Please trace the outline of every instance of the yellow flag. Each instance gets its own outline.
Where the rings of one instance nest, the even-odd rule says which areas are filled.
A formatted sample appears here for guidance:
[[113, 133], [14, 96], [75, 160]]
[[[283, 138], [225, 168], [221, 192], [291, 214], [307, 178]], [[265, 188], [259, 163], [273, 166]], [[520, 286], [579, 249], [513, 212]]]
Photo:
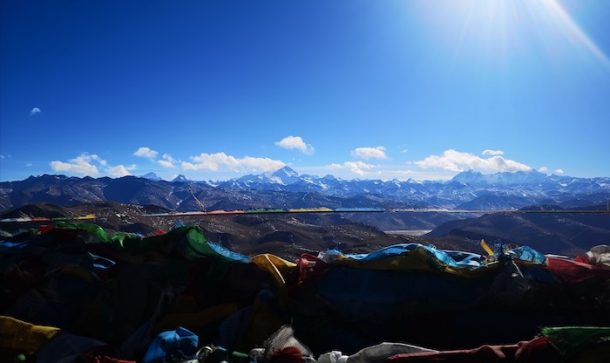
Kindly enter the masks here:
[[480, 243], [481, 246], [485, 251], [488, 255], [492, 256], [496, 255], [495, 254], [492, 248], [488, 245], [484, 239], [482, 239]]

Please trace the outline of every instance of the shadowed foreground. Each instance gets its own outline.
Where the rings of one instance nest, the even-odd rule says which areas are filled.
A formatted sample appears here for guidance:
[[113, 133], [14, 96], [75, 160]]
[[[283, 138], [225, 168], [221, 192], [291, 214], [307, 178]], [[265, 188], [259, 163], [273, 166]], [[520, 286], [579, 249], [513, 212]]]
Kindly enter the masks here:
[[[419, 244], [393, 245], [368, 254], [348, 255], [332, 249], [316, 256], [305, 254], [293, 262], [268, 254], [244, 256], [207, 241], [198, 227], [182, 227], [149, 238], [125, 233], [110, 234], [94, 224], [61, 223], [9, 238], [0, 245], [0, 352], [3, 361], [69, 361], [116, 362], [120, 359], [150, 362], [180, 362], [195, 358], [198, 349], [211, 345], [207, 361], [304, 361], [318, 356], [321, 362], [350, 361], [497, 361], [538, 361], [576, 358], [582, 354], [607, 354], [608, 330], [582, 326], [610, 326], [610, 269], [603, 264], [603, 252], [576, 260], [542, 255], [526, 246], [509, 251], [497, 247], [487, 259], [471, 253], [440, 250]], [[410, 344], [394, 344], [366, 356], [340, 357], [386, 341]], [[576, 326], [567, 330], [540, 330], [550, 326]], [[259, 350], [247, 355], [254, 348], [267, 348]]]

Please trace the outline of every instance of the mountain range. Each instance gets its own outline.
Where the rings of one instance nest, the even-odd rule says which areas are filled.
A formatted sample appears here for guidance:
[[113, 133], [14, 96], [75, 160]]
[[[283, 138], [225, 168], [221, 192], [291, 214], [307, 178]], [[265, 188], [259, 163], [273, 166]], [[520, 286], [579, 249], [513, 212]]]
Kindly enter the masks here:
[[[581, 178], [543, 174], [535, 171], [508, 173], [486, 174], [470, 171], [460, 173], [449, 181], [345, 180], [329, 175], [322, 177], [299, 174], [291, 168], [285, 167], [272, 173], [251, 175], [224, 181], [192, 181], [181, 175], [170, 181], [164, 180], [152, 173], [141, 176], [82, 178], [59, 175], [32, 176], [24, 180], [0, 183], [0, 211], [6, 218], [22, 215], [41, 216], [40, 203], [50, 203], [42, 211], [55, 211], [57, 207], [73, 206], [78, 210], [98, 210], [103, 203], [114, 202], [122, 203], [115, 208], [132, 209], [129, 205], [142, 206], [149, 211], [153, 205], [167, 211], [216, 210], [325, 207], [332, 208], [439, 208], [456, 209], [474, 212], [452, 213], [440, 211], [425, 213], [396, 212], [388, 213], [348, 213], [340, 216], [362, 233], [357, 243], [382, 242], [388, 239], [380, 232], [372, 235], [360, 226], [367, 225], [383, 231], [404, 230], [432, 230], [425, 238], [435, 242], [477, 251], [479, 239], [526, 244], [545, 252], [572, 254], [582, 253], [595, 244], [610, 243], [610, 227], [608, 215], [537, 214], [533, 215], [494, 213], [482, 215], [481, 211], [530, 208], [561, 209], [588, 208], [605, 209], [610, 198], [610, 178]], [[295, 239], [289, 233], [306, 233], [305, 226], [331, 228], [338, 219], [304, 215], [298, 217], [299, 227], [292, 228], [290, 224], [275, 226], [279, 232], [269, 228], [270, 238], [260, 233], [258, 225], [247, 233], [228, 219], [205, 226], [206, 230], [230, 235], [243, 246], [248, 239], [272, 238], [272, 243], [289, 242]], [[310, 234], [314, 241], [325, 241], [329, 236]], [[351, 235], [348, 228], [334, 233]], [[276, 217], [260, 219], [274, 224]], [[134, 218], [141, 212], [133, 210]], [[367, 242], [367, 233], [372, 240]]]
[[58, 205], [72, 205], [83, 203], [111, 201], [144, 205], [155, 205], [177, 211], [191, 211], [201, 209], [198, 200], [208, 209], [292, 208], [317, 207], [438, 208], [481, 210], [516, 209], [532, 205], [551, 204], [566, 208], [605, 204], [610, 197], [610, 177], [584, 178], [543, 174], [537, 171], [488, 174], [471, 171], [462, 172], [448, 181], [382, 180], [339, 179], [331, 175], [322, 176], [301, 175], [288, 166], [271, 173], [247, 175], [224, 181], [192, 181], [181, 175], [170, 181], [163, 180], [152, 172], [140, 177], [128, 176], [117, 178], [70, 177], [62, 175], [49, 175], [33, 176], [21, 181], [0, 182], [0, 211], [33, 203], [52, 203]]

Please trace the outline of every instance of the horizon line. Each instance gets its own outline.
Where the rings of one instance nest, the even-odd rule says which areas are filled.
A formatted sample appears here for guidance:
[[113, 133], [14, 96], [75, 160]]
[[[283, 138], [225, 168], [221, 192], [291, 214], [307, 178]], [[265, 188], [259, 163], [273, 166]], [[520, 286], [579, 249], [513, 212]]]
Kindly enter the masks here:
[[[185, 177], [187, 182], [224, 182], [239, 179], [248, 176], [261, 176], [270, 175], [281, 169], [288, 168], [297, 172], [299, 177], [310, 176], [321, 179], [330, 176], [338, 180], [345, 181], [376, 181], [389, 182], [393, 181], [406, 182], [412, 181], [421, 182], [447, 182], [464, 173], [476, 173], [483, 176], [503, 174], [531, 173], [536, 174], [540, 174], [549, 177], [584, 179], [610, 178], [610, 176], [605, 176], [583, 177], [566, 175], [562, 175], [551, 173], [543, 173], [537, 170], [533, 169], [529, 171], [505, 171], [490, 173], [486, 173], [472, 169], [461, 171], [454, 175], [447, 178], [425, 179], [419, 179], [411, 177], [405, 179], [395, 178], [390, 179], [376, 178], [344, 178], [336, 176], [330, 173], [320, 176], [320, 175], [300, 173], [288, 166], [277, 169], [273, 172], [251, 173], [224, 179], [193, 179], [187, 178], [183, 174], [179, 174], [175, 177], [171, 179], [166, 179], [159, 176], [154, 172], [150, 172], [138, 175], [131, 174], [118, 177], [114, 177], [106, 175], [96, 176], [85, 175], [81, 176], [53, 173], [32, 174], [22, 179], [2, 180], [0, 178], [0, 183], [11, 182], [17, 182], [24, 181], [30, 178], [36, 178], [46, 176], [55, 176], [69, 178], [85, 179], [86, 178], [97, 179], [108, 178], [114, 180], [128, 177], [132, 177], [156, 181], [173, 182], [179, 176]], [[145, 177], [148, 174], [153, 174], [160, 179], [157, 180]]]

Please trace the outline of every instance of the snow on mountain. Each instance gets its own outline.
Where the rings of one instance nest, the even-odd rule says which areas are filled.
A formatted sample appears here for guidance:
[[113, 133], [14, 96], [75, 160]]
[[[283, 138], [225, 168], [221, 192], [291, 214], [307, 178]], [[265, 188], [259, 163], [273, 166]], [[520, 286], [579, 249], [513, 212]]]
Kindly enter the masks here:
[[158, 175], [153, 172], [149, 172], [141, 176], [141, 178], [144, 178], [149, 180], [158, 181], [163, 180]]
[[186, 182], [190, 181], [183, 175], [181, 174], [177, 176], [171, 181], [174, 182]]
[[269, 179], [270, 179], [279, 184], [288, 185], [302, 180], [297, 172], [288, 166], [285, 166], [277, 170], [270, 175]]
[[[297, 199], [301, 195], [318, 196], [324, 200], [353, 206], [353, 200], [368, 201], [374, 200], [385, 205], [411, 205], [446, 208], [475, 209], [496, 209], [519, 208], [542, 203], [559, 205], [563, 207], [603, 204], [610, 198], [610, 178], [581, 178], [543, 174], [535, 171], [525, 172], [486, 174], [470, 171], [459, 174], [449, 181], [381, 180], [343, 180], [330, 175], [321, 177], [310, 175], [301, 175], [288, 166], [269, 174], [254, 174], [219, 182], [203, 181], [189, 181], [186, 177], [179, 175], [170, 183], [163, 181], [153, 172], [138, 178], [133, 176], [114, 179], [106, 177], [100, 178], [83, 178], [49, 175], [30, 177], [22, 181], [0, 182], [0, 209], [38, 202], [64, 203], [95, 202], [109, 200], [166, 206], [171, 209], [177, 205], [187, 210], [191, 205], [196, 210], [195, 201], [191, 201], [193, 193], [220, 206], [239, 208], [241, 201], [250, 200], [258, 207], [284, 205], [278, 201], [292, 193]], [[274, 196], [273, 192], [279, 193], [279, 199]]]

